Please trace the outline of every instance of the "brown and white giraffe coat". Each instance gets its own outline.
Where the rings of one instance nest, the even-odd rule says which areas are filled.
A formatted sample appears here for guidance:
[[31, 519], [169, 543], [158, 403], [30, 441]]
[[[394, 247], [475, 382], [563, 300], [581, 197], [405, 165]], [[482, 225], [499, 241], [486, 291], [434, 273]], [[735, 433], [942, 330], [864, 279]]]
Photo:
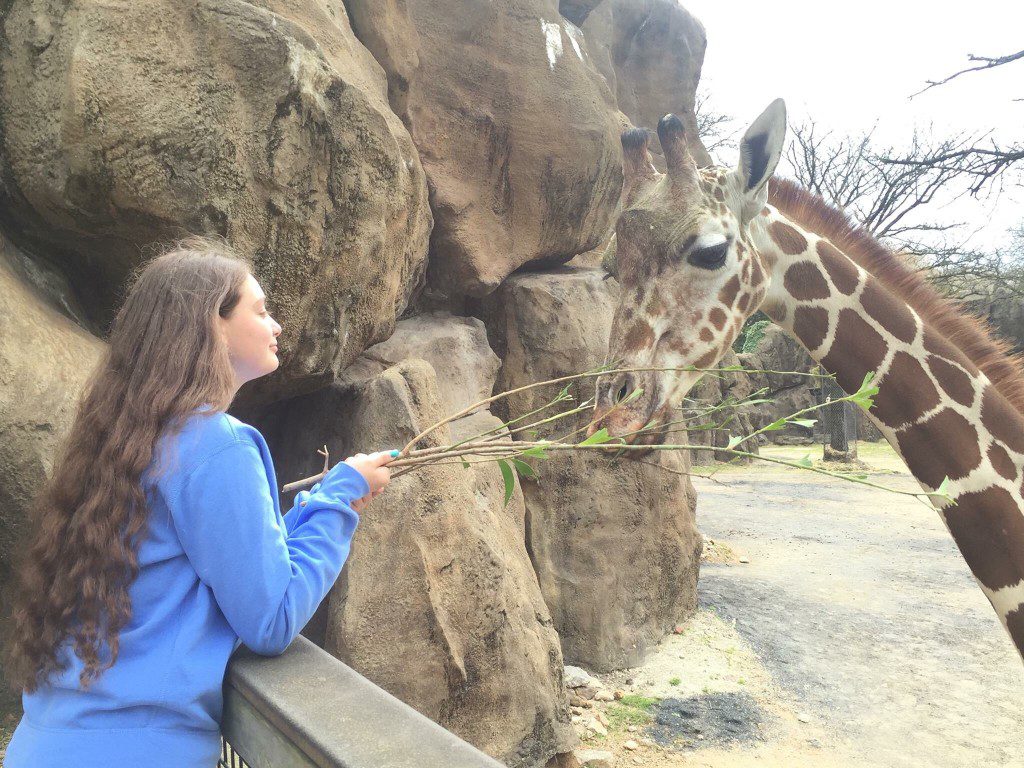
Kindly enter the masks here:
[[771, 206], [750, 225], [755, 249], [775, 263], [763, 311], [797, 338], [849, 393], [857, 390], [867, 372], [874, 372], [879, 391], [869, 415], [927, 491], [935, 491], [948, 476], [947, 491], [957, 502], [940, 511], [959, 549], [1019, 649], [1024, 649], [1024, 476], [1024, 417], [961, 350], [949, 343], [900, 297], [826, 240], [801, 227]]
[[[669, 171], [664, 177], [651, 167], [643, 133], [624, 134], [625, 171], [623, 212], [616, 227], [615, 264], [623, 291], [610, 339], [610, 356], [620, 367], [711, 367], [722, 357], [746, 320], [759, 307], [800, 341], [849, 393], [856, 391], [869, 371], [880, 388], [870, 415], [927, 492], [936, 490], [948, 478], [947, 492], [957, 502], [939, 510], [958, 547], [1022, 656], [1024, 645], [1024, 376], [975, 322], [961, 316], [873, 240], [848, 225], [842, 215], [791, 183], [773, 179], [770, 205], [767, 186], [781, 150], [785, 121], [784, 106], [778, 100], [747, 130], [738, 169], [697, 169], [685, 151], [681, 123], [668, 115], [658, 128]], [[651, 371], [616, 376], [598, 383], [597, 417], [612, 435], [628, 435], [646, 424], [662, 423], [701, 374]], [[651, 444], [664, 438], [651, 431], [639, 439]]]

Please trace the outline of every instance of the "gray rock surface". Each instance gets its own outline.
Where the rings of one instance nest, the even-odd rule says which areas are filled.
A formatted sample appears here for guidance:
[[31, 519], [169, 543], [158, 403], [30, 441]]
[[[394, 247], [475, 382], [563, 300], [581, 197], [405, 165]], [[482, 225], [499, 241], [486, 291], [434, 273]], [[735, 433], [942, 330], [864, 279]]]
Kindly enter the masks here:
[[[672, 112], [683, 120], [691, 153], [699, 165], [709, 165], [711, 160], [697, 133], [694, 104], [706, 46], [706, 34], [700, 22], [675, 0], [604, 0], [587, 15], [582, 27], [593, 61], [615, 95], [616, 104], [633, 125], [654, 129], [663, 115]], [[655, 161], [664, 170], [660, 154], [655, 154]], [[651, 149], [656, 153], [660, 151], [655, 140]]]
[[345, 371], [344, 378], [347, 382], [362, 381], [408, 358], [418, 358], [427, 361], [434, 369], [445, 415], [460, 412], [469, 406], [491, 396], [501, 362], [488, 345], [486, 329], [479, 319], [468, 317], [457, 317], [445, 312], [432, 312], [399, 321], [392, 336], [385, 341], [368, 349]]
[[[27, 531], [35, 495], [50, 474], [58, 446], [72, 423], [79, 398], [88, 378], [105, 351], [104, 343], [83, 330], [65, 315], [61, 307], [34, 276], [39, 274], [28, 259], [0, 235], [0, 405], [0, 585], [9, 585], [12, 557]], [[6, 606], [1, 606], [0, 616], [7, 617]]]
[[143, 260], [143, 247], [191, 233], [220, 234], [253, 260], [274, 314], [283, 326], [280, 371], [248, 388], [242, 399], [265, 401], [326, 385], [368, 345], [387, 337], [423, 273], [431, 222], [424, 175], [408, 133], [387, 104], [385, 74], [351, 32], [343, 2], [299, 3], [277, 0], [255, 3], [238, 0], [147, 0], [117, 5], [91, 0], [47, 4], [15, 0], [5, 5], [0, 36], [0, 222], [37, 251], [49, 253], [74, 280], [96, 330], [105, 330], [129, 272]]
[[609, 89], [590, 61], [586, 40], [578, 28], [560, 16], [556, 0], [407, 0], [399, 4], [353, 0], [349, 3], [356, 33], [388, 71], [393, 106], [409, 127], [429, 179], [435, 226], [431, 241], [430, 285], [444, 295], [486, 296], [512, 271], [524, 265], [556, 265], [596, 246], [607, 230], [621, 187], [620, 121]]

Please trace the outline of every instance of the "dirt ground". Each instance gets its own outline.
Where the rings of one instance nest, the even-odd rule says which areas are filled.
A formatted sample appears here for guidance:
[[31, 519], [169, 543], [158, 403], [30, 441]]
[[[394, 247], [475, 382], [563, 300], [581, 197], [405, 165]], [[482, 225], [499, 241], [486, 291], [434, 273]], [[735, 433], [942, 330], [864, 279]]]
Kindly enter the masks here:
[[[618, 766], [737, 768], [741, 766], [848, 766], [895, 767], [1024, 766], [1024, 666], [936, 514], [915, 500], [794, 469], [760, 463], [718, 472], [714, 480], [695, 480], [699, 495], [698, 523], [708, 542], [699, 585], [700, 611], [639, 668], [599, 678], [627, 695], [623, 701], [600, 705], [611, 723], [608, 737], [587, 737], [586, 747], [613, 751]], [[887, 444], [861, 444], [861, 458], [870, 467], [869, 479], [905, 490], [920, 490]], [[769, 454], [797, 460], [809, 452], [820, 459], [821, 447], [769, 448]]]

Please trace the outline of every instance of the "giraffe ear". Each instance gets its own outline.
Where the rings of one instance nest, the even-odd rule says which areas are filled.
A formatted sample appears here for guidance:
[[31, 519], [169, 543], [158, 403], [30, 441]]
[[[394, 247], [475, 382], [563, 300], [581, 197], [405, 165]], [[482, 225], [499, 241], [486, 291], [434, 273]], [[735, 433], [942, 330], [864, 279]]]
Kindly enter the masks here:
[[786, 109], [783, 99], [775, 99], [750, 126], [743, 137], [740, 147], [740, 161], [735, 173], [740, 183], [740, 188], [745, 200], [743, 221], [748, 221], [747, 208], [751, 209], [755, 216], [767, 200], [767, 183], [773, 174], [781, 156], [786, 130]]

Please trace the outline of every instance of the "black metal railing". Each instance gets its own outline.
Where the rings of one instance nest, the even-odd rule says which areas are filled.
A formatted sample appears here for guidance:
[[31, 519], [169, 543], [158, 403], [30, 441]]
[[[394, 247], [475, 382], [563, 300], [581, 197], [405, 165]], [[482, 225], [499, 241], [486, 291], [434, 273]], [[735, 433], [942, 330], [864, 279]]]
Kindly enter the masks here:
[[222, 725], [223, 746], [218, 768], [448, 768], [502, 768], [501, 764], [375, 685], [301, 635], [283, 654], [275, 657], [262, 657], [242, 647], [233, 655], [225, 677]]

